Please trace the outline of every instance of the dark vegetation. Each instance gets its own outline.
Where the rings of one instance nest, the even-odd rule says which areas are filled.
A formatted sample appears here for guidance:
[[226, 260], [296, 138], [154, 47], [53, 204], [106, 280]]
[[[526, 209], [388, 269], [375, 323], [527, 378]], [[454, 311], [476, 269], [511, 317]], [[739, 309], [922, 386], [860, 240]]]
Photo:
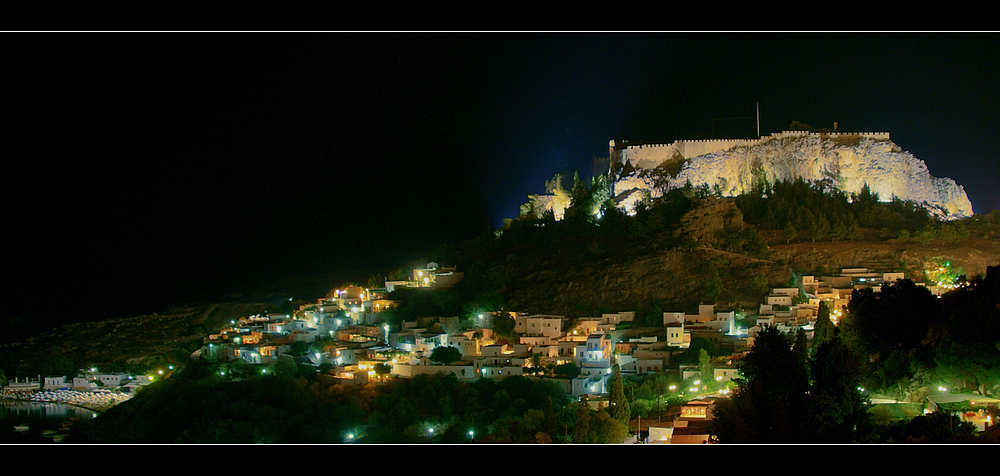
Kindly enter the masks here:
[[767, 230], [779, 231], [784, 242], [801, 240], [820, 241], [862, 240], [867, 238], [910, 240], [925, 244], [935, 241], [948, 244], [969, 238], [971, 229], [984, 230], [984, 225], [1000, 225], [1000, 212], [995, 211], [988, 215], [947, 222], [935, 220], [926, 208], [913, 201], [904, 201], [897, 198], [884, 202], [865, 185], [859, 193], [849, 195], [825, 182], [807, 182], [800, 179], [791, 182], [761, 183], [759, 190], [740, 195], [736, 199], [746, 221]]
[[75, 377], [80, 369], [95, 367], [102, 372], [123, 372], [131, 374], [142, 374], [185, 362], [192, 352], [201, 347], [203, 339], [211, 332], [216, 331], [231, 320], [257, 313], [277, 312], [280, 308], [271, 305], [234, 303], [179, 307], [169, 309], [162, 313], [102, 321], [76, 322], [43, 326], [39, 323], [32, 333], [20, 334], [25, 328], [19, 328], [15, 318], [9, 323], [13, 334], [4, 335], [0, 344], [0, 366], [9, 378], [19, 377], [60, 376]]
[[[986, 279], [980, 278], [938, 299], [906, 279], [882, 288], [882, 292], [856, 291], [841, 325], [817, 332], [811, 353], [806, 347], [803, 332], [791, 337], [767, 327], [758, 335], [753, 348], [739, 365], [742, 377], [731, 398], [717, 403], [713, 433], [719, 442], [728, 443], [943, 443], [998, 442], [995, 434], [976, 435], [971, 424], [959, 421], [957, 416], [939, 413], [911, 418], [875, 418], [868, 394], [878, 393], [921, 404], [937, 386], [945, 386], [954, 392], [994, 396], [1000, 391], [1000, 281], [1000, 267], [990, 267]], [[988, 409], [995, 419], [999, 413], [995, 407]], [[963, 408], [956, 411], [972, 411], [976, 408]]]
[[256, 376], [236, 381], [219, 375], [217, 365], [204, 359], [187, 365], [183, 371], [144, 390], [141, 395], [108, 411], [96, 419], [77, 424], [71, 436], [73, 443], [351, 443], [449, 443], [492, 442], [496, 443], [603, 442], [619, 441], [627, 435], [626, 427], [604, 410], [592, 410], [586, 403], [572, 402], [559, 385], [550, 381], [511, 377], [498, 382], [485, 378], [472, 383], [458, 381], [453, 375], [416, 376], [410, 379], [396, 379], [383, 384], [332, 384], [279, 369], [270, 376]]

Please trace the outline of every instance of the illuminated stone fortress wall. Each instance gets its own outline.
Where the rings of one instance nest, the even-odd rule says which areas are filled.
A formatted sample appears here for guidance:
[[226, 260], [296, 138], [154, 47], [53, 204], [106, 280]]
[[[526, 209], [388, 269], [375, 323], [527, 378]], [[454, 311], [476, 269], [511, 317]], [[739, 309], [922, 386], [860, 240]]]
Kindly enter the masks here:
[[805, 137], [809, 135], [816, 135], [828, 140], [865, 138], [877, 140], [890, 140], [889, 132], [854, 132], [846, 133], [836, 132], [820, 133], [805, 131], [785, 131], [757, 139], [678, 140], [669, 144], [641, 144], [633, 145], [625, 143], [618, 144], [612, 139], [609, 144], [610, 155], [612, 165], [624, 165], [628, 162], [635, 169], [651, 169], [655, 168], [667, 160], [688, 159], [712, 153], [725, 151], [735, 147], [745, 147], [761, 145], [774, 140], [778, 140]]

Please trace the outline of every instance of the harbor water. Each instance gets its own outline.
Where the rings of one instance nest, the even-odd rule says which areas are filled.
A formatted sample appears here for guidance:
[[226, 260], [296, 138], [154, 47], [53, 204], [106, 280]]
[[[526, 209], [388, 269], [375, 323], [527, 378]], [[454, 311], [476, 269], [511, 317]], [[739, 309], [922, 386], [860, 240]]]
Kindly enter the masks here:
[[94, 418], [97, 414], [93, 411], [73, 405], [61, 403], [20, 401], [5, 399], [0, 402], [0, 443], [5, 444], [18, 443], [39, 444], [59, 442], [70, 432], [73, 424], [78, 421]]

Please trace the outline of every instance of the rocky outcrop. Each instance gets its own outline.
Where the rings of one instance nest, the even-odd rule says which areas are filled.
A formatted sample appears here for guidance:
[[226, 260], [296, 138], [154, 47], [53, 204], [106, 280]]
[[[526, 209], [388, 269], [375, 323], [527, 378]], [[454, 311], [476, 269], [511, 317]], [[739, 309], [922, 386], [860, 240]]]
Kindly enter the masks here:
[[[922, 204], [935, 216], [948, 220], [972, 216], [973, 212], [971, 204], [963, 188], [951, 179], [931, 176], [925, 163], [889, 140], [888, 134], [818, 133], [792, 131], [773, 135], [757, 140], [707, 141], [681, 141], [661, 146], [628, 146], [615, 148], [612, 142], [612, 166], [615, 197], [634, 195], [635, 190], [648, 190], [653, 199], [672, 189], [684, 187], [689, 181], [695, 188], [704, 184], [726, 196], [734, 196], [750, 190], [762, 181], [791, 181], [799, 178], [809, 181], [821, 181], [847, 193], [859, 193], [865, 184], [884, 201], [894, 197]], [[619, 200], [627, 208], [629, 201]]]
[[678, 232], [686, 234], [703, 246], [711, 246], [718, 247], [723, 241], [721, 237], [725, 232], [739, 231], [747, 226], [743, 219], [743, 214], [732, 198], [725, 198], [707, 197], [706, 199], [695, 201], [692, 205], [692, 209], [681, 218], [681, 226]]

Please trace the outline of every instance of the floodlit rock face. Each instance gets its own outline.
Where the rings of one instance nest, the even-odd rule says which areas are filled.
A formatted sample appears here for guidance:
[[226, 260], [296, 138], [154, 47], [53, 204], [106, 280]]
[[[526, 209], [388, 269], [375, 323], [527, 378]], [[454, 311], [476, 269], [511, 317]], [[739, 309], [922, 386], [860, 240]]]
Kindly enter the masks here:
[[[935, 216], [948, 220], [971, 216], [973, 212], [971, 204], [963, 188], [952, 179], [932, 177], [924, 162], [903, 150], [889, 139], [888, 133], [819, 133], [792, 130], [755, 140], [728, 140], [682, 141], [661, 145], [618, 145], [611, 141], [611, 168], [614, 183], [613, 192], [616, 197], [634, 195], [636, 190], [648, 190], [653, 199], [672, 189], [684, 187], [688, 181], [696, 187], [706, 184], [711, 190], [720, 190], [723, 196], [734, 196], [748, 190], [761, 181], [791, 181], [799, 178], [809, 181], [823, 181], [849, 194], [859, 193], [865, 184], [885, 202], [895, 197], [923, 204]], [[627, 209], [635, 204], [627, 200], [619, 200], [619, 206]]]

